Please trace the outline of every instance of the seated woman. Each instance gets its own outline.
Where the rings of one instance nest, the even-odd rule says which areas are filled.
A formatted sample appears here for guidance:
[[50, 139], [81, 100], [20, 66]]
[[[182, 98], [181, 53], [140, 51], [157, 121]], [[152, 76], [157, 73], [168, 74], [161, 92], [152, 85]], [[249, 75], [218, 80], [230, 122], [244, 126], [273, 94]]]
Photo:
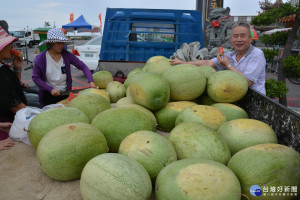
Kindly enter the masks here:
[[[25, 95], [24, 95], [22, 86], [20, 84], [21, 75], [21, 71], [23, 63], [23, 58], [18, 56], [13, 56], [12, 52], [12, 43], [18, 40], [18, 38], [13, 37], [8, 34], [1, 26], [0, 29], [0, 63], [1, 61], [0, 68], [0, 91], [1, 95], [0, 102], [0, 137], [1, 145], [11, 147], [11, 141], [1, 141], [1, 140], [5, 140], [8, 136], [9, 129], [12, 121], [14, 120], [14, 116], [19, 109], [25, 108], [27, 103]], [[13, 60], [13, 64], [11, 67], [3, 62], [5, 60], [10, 60], [11, 58]]]
[[47, 39], [39, 44], [41, 45], [47, 44], [49, 48], [41, 53], [35, 58], [34, 63], [32, 78], [34, 82], [39, 88], [39, 101], [42, 107], [50, 104], [54, 104], [62, 100], [67, 98], [68, 96], [61, 95], [61, 92], [71, 90], [72, 88], [71, 64], [80, 70], [82, 70], [88, 81], [91, 87], [96, 88], [92, 75], [90, 71], [86, 65], [73, 54], [65, 50], [64, 46], [73, 42], [66, 38], [62, 30], [58, 28], [53, 28], [48, 31], [47, 35]]

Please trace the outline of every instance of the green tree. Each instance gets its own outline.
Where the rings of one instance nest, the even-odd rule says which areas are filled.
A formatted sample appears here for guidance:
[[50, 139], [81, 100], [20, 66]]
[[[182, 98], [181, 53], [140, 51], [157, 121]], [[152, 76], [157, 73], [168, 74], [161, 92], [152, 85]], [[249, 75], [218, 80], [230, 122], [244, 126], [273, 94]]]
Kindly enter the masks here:
[[[274, 24], [272, 23], [278, 24], [280, 18], [291, 15], [292, 14], [296, 14], [295, 20], [286, 40], [285, 44], [283, 44], [284, 48], [283, 53], [279, 61], [278, 70], [278, 81], [280, 81], [285, 82], [286, 74], [283, 67], [283, 62], [282, 62], [285, 58], [291, 54], [291, 52], [292, 46], [296, 38], [296, 36], [298, 29], [300, 25], [300, 0], [299, 0], [297, 6], [293, 6], [289, 3], [283, 3], [279, 6], [274, 4], [270, 9], [268, 4], [268, 9], [261, 13], [257, 16], [252, 19], [251, 24], [257, 26], [267, 25]], [[279, 102], [284, 105], [285, 105], [286, 107], [287, 103], [286, 95], [283, 95], [283, 96], [279, 98]], [[282, 37], [277, 39], [273, 39], [273, 40], [282, 41]], [[262, 3], [264, 2], [260, 2], [260, 4]], [[277, 34], [281, 36], [283, 35]]]
[[260, 8], [264, 11], [271, 9], [273, 5], [270, 0], [266, 0], [262, 2], [259, 2]]

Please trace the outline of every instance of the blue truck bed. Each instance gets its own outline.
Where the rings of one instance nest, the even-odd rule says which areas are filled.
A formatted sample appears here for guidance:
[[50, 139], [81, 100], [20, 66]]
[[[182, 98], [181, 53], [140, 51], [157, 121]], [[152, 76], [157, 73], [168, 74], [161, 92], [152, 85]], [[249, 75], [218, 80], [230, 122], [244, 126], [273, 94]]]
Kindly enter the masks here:
[[201, 16], [200, 12], [195, 10], [182, 10], [160, 9], [136, 9], [114, 8], [107, 8], [100, 57], [100, 61], [136, 61], [143, 62], [147, 61], [151, 56], [162, 55], [169, 58], [183, 43], [190, 43], [198, 40], [203, 47]]

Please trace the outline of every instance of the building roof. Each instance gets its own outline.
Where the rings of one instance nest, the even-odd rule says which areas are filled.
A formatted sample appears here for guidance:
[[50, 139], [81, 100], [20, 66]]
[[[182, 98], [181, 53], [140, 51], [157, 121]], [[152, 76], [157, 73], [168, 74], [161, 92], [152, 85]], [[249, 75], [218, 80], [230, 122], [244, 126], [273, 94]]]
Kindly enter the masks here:
[[294, 22], [296, 17], [296, 14], [293, 14], [286, 17], [283, 17], [279, 19], [279, 22], [286, 22], [284, 23], [289, 22]]
[[47, 34], [48, 30], [52, 29], [49, 27], [41, 27], [33, 30], [35, 32], [33, 33], [40, 34]]

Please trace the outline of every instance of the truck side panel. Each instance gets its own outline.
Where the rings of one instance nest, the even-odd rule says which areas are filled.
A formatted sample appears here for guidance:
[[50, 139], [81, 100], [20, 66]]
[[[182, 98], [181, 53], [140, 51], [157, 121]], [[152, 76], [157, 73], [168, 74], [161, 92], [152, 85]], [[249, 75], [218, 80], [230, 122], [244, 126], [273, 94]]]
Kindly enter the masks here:
[[285, 107], [271, 99], [251, 89], [249, 89], [246, 96], [237, 104], [244, 109], [248, 114], [250, 118], [259, 120], [264, 122], [271, 126], [274, 130], [277, 135], [278, 139], [278, 143], [288, 146], [294, 149], [300, 153], [300, 115], [297, 113]]

